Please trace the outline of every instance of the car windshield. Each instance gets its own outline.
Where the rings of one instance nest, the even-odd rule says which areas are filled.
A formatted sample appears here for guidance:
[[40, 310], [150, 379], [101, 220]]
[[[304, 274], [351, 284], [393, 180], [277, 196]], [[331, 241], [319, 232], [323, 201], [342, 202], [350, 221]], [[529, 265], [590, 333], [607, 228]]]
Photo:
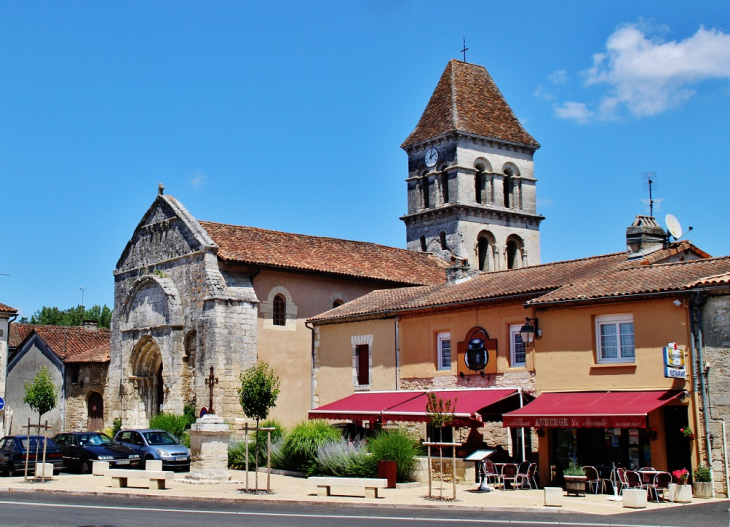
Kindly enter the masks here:
[[[43, 448], [43, 438], [35, 437], [30, 437], [30, 448], [32, 449], [39, 448]], [[47, 448], [56, 448], [56, 445], [50, 438], [46, 440]], [[26, 449], [29, 442], [27, 437], [21, 439], [22, 448]]]
[[143, 433], [149, 445], [169, 445], [178, 443], [173, 437], [166, 432], [149, 432]]
[[88, 434], [79, 436], [79, 444], [83, 446], [91, 445], [90, 446], [110, 445], [115, 444], [113, 440], [104, 434]]

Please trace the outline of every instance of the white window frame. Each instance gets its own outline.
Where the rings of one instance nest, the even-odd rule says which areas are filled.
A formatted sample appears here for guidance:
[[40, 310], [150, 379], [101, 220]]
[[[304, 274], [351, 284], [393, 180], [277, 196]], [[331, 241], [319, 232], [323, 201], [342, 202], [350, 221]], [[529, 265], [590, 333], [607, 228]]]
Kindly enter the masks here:
[[[510, 367], [525, 367], [526, 365], [527, 349], [521, 339], [521, 335], [520, 333], [523, 326], [522, 324], [515, 324], [509, 326], [510, 338]], [[517, 361], [516, 337], [520, 337], [520, 342], [523, 346], [525, 360], [521, 362]]]
[[[609, 315], [599, 315], [595, 317], [596, 347], [596, 359], [597, 363], [609, 364], [614, 363], [635, 363], [635, 338], [633, 318], [633, 314], [613, 314]], [[601, 339], [601, 328], [604, 326], [611, 326], [615, 327], [617, 340], [616, 344], [617, 352], [617, 357], [603, 357], [603, 349]], [[625, 356], [621, 341], [621, 325], [631, 323], [632, 339], [631, 356], [627, 355]], [[627, 348], [626, 353], [629, 353]]]
[[[436, 332], [437, 354], [437, 371], [449, 371], [452, 369], [453, 355], [453, 348], [451, 342], [450, 332]], [[445, 341], [448, 341], [449, 355], [448, 366], [444, 366], [443, 346]]]

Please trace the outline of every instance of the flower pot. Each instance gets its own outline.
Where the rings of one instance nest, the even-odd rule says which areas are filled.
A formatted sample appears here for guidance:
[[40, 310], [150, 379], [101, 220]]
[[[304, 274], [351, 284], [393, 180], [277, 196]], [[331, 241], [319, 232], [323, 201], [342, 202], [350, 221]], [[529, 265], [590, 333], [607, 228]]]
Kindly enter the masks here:
[[669, 491], [672, 501], [676, 503], [690, 503], [692, 500], [692, 489], [689, 485], [683, 484], [679, 484], [671, 483], [669, 486]]
[[581, 494], [585, 495], [586, 489], [586, 482], [587, 478], [585, 475], [581, 476], [576, 476], [564, 475], [565, 486], [567, 494], [574, 494], [577, 496]]
[[710, 498], [712, 495], [712, 482], [693, 482], [692, 486], [693, 488], [693, 493], [695, 497], [704, 498]]

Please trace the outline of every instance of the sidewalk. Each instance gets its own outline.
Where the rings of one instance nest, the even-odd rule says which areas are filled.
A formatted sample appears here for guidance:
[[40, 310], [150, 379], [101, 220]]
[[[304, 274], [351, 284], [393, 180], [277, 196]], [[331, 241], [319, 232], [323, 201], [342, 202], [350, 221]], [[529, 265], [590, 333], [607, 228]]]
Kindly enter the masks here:
[[[118, 494], [162, 499], [166, 497], [187, 500], [218, 500], [235, 501], [328, 504], [333, 505], [372, 504], [392, 508], [463, 508], [473, 510], [529, 510], [562, 513], [574, 512], [600, 514], [615, 514], [633, 511], [624, 507], [622, 502], [609, 501], [606, 494], [588, 494], [584, 497], [564, 497], [562, 508], [543, 506], [543, 490], [494, 491], [488, 493], [474, 492], [475, 485], [456, 485], [456, 501], [427, 500], [428, 486], [397, 489], [381, 489], [379, 498], [363, 498], [364, 494], [357, 489], [332, 489], [334, 496], [318, 496], [316, 487], [308, 485], [306, 479], [275, 474], [271, 475], [271, 493], [254, 494], [245, 492], [245, 471], [230, 470], [232, 482], [215, 484], [190, 484], [181, 482], [186, 473], [175, 473], [175, 480], [167, 480], [168, 488], [163, 490], [150, 490], [146, 479], [130, 479], [128, 488], [113, 488], [111, 478], [104, 476], [62, 474], [44, 482], [25, 482], [22, 477], [0, 478], [0, 491], [43, 492], [85, 494]], [[680, 504], [649, 502], [647, 509], [678, 507], [686, 506]], [[258, 489], [266, 489], [266, 473], [258, 473]], [[443, 498], [452, 498], [452, 483], [444, 483]], [[249, 488], [254, 489], [254, 472], [249, 472]], [[433, 496], [440, 496], [439, 483], [435, 481]], [[692, 503], [706, 503], [711, 500], [695, 498]]]

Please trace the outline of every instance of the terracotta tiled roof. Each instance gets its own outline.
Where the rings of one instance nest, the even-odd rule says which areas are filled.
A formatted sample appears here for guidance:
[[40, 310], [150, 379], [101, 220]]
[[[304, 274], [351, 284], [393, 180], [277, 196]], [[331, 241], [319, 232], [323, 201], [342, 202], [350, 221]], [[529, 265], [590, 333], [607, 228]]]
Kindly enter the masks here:
[[20, 346], [23, 341], [32, 330], [35, 326], [29, 324], [11, 323], [10, 326], [8, 344], [10, 348], [16, 348]]
[[17, 309], [11, 307], [4, 304], [0, 303], [0, 312], [13, 313], [17, 313]]
[[315, 322], [329, 322], [403, 312], [462, 305], [478, 302], [522, 301], [529, 305], [543, 305], [553, 303], [584, 302], [635, 297], [650, 294], [683, 292], [698, 284], [698, 280], [729, 280], [730, 274], [721, 277], [721, 273], [730, 273], [730, 257], [702, 259], [662, 264], [644, 265], [639, 261], [629, 262], [624, 252], [582, 259], [558, 262], [510, 270], [490, 272], [460, 283], [436, 286], [373, 292], [311, 319]]
[[55, 355], [64, 362], [104, 362], [109, 361], [110, 331], [106, 329], [89, 330], [79, 326], [61, 326], [45, 325], [11, 324], [11, 338], [14, 330], [17, 334], [14, 338], [15, 341], [19, 335], [24, 335], [21, 341], [14, 347], [18, 347], [34, 333], [38, 335]]
[[546, 264], [511, 270], [489, 272], [459, 283], [429, 287], [413, 288], [399, 296], [401, 290], [388, 291], [388, 296], [382, 291], [377, 291], [361, 297], [311, 319], [315, 321], [332, 320], [388, 311], [392, 312], [424, 309], [480, 301], [503, 301], [507, 299], [519, 298], [525, 300], [558, 288], [566, 284], [598, 276], [610, 269], [634, 266], [627, 259], [625, 252], [580, 259]]
[[676, 255], [685, 252], [691, 252], [702, 258], [710, 258], [710, 255], [698, 248], [689, 241], [673, 242], [665, 249], [659, 250], [649, 254], [640, 260], [639, 260], [642, 265], [650, 265], [659, 262]]
[[432, 255], [369, 243], [330, 238], [280, 232], [256, 228], [201, 221], [199, 222], [218, 246], [218, 255], [220, 259], [264, 266], [317, 272], [403, 284], [423, 285], [445, 282], [445, 270], [449, 265], [439, 258]]
[[613, 269], [607, 273], [567, 285], [528, 302], [533, 305], [603, 299], [637, 296], [666, 292], [679, 292], [689, 289], [699, 280], [706, 277], [730, 272], [730, 256], [726, 257], [703, 259], [664, 264]]
[[730, 285], [730, 273], [725, 273], [713, 276], [705, 277], [689, 285], [689, 287], [715, 286]]
[[539, 148], [539, 144], [523, 127], [512, 111], [491, 77], [484, 67], [452, 59], [447, 66], [416, 127], [400, 147], [405, 148], [442, 135], [458, 131]]

